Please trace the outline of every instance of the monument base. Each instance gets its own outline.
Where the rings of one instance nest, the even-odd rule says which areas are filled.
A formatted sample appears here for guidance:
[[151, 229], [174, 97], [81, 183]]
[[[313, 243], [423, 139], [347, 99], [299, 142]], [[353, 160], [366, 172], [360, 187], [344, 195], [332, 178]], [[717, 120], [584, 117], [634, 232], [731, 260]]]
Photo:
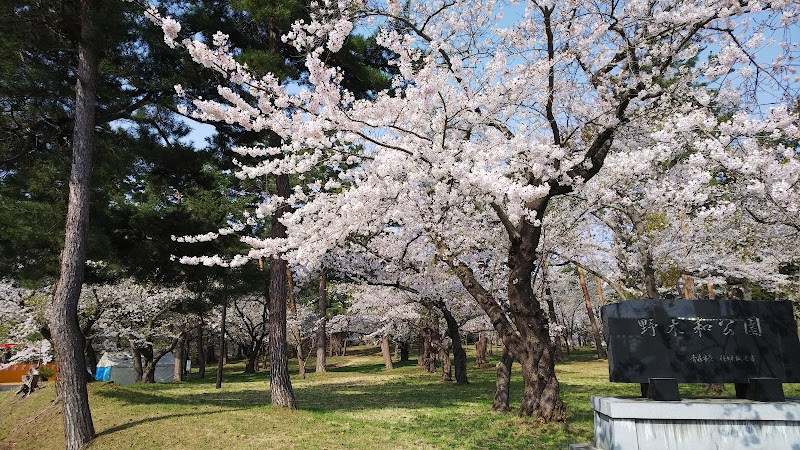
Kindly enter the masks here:
[[640, 398], [592, 397], [591, 402], [594, 412], [595, 448], [599, 450], [692, 449], [730, 449], [739, 448], [772, 450], [800, 448], [800, 400], [791, 400], [783, 402], [758, 402], [742, 399], [685, 399], [681, 401], [655, 401]]

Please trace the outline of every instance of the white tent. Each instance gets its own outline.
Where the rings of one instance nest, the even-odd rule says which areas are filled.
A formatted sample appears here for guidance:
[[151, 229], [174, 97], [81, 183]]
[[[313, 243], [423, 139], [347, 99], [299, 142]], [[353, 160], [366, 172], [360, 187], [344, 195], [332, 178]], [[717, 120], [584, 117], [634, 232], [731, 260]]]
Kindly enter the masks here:
[[[106, 352], [98, 362], [95, 378], [99, 381], [112, 381], [117, 384], [124, 385], [135, 384], [135, 377], [133, 367], [133, 359], [129, 352]], [[156, 382], [169, 382], [173, 381], [173, 375], [174, 357], [172, 353], [166, 353], [159, 361], [156, 366], [154, 376]]]

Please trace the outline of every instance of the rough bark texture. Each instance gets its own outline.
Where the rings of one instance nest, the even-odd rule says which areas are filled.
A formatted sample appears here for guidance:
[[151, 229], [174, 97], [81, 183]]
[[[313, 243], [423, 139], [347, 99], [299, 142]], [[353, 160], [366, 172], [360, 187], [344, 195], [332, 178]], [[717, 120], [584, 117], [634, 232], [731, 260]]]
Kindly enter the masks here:
[[505, 412], [510, 411], [509, 402], [509, 393], [511, 372], [514, 356], [508, 351], [507, 347], [503, 347], [500, 359], [496, 366], [496, 390], [492, 407], [493, 411]]
[[[468, 384], [467, 369], [467, 361], [466, 352], [462, 344], [458, 322], [457, 322], [452, 314], [442, 301], [437, 305], [443, 315], [448, 329], [448, 333], [451, 339], [454, 358], [456, 384]], [[446, 356], [449, 364], [449, 355]]]
[[[450, 258], [448, 262], [465, 287], [484, 309], [505, 345], [521, 365], [524, 387], [520, 410], [521, 416], [533, 416], [545, 422], [565, 420], [566, 410], [560, 398], [560, 390], [555, 371], [554, 347], [549, 336], [549, 319], [532, 288], [532, 275], [540, 256], [536, 251], [541, 235], [541, 226], [524, 220], [517, 226], [511, 225], [504, 213], [503, 217], [510, 236], [508, 263], [509, 270], [507, 290], [510, 315], [506, 314], [497, 301], [477, 280], [471, 268], [467, 265], [455, 262]], [[537, 212], [538, 216], [543, 216], [547, 205], [547, 198], [528, 205], [529, 209]]]
[[384, 360], [386, 370], [392, 370], [393, 366], [392, 361], [388, 335], [384, 335], [381, 342], [381, 349]]
[[695, 285], [694, 279], [691, 275], [685, 274], [683, 275], [684, 293], [684, 297], [687, 299], [697, 299], [697, 293]]
[[592, 334], [596, 349], [597, 354], [599, 359], [606, 359], [607, 357], [606, 352], [602, 344], [602, 340], [596, 318], [591, 302], [586, 281], [582, 270], [579, 266], [577, 269], [580, 286], [583, 294], [585, 306], [587, 311], [587, 315], [589, 318]]
[[[431, 327], [427, 327], [422, 330], [426, 333], [427, 337], [426, 341], [430, 343], [431, 349], [435, 351], [441, 364], [442, 371], [441, 380], [444, 382], [448, 382], [453, 381], [452, 374], [452, 367], [450, 357], [450, 349], [443, 344], [438, 330]], [[432, 373], [435, 373], [435, 364], [432, 364], [432, 370], [428, 370]], [[438, 323], [438, 321], [434, 321], [433, 323]]]
[[136, 382], [143, 382], [143, 374], [142, 357], [140, 349], [136, 347], [132, 342], [130, 345], [132, 355], [134, 376]]
[[[272, 406], [287, 407], [296, 410], [296, 403], [288, 370], [288, 349], [286, 329], [287, 283], [287, 262], [279, 257], [273, 257], [271, 263], [271, 276], [269, 294], [269, 342], [270, 364], [270, 382], [271, 402]], [[288, 209], [288, 205], [282, 205], [275, 214], [272, 221], [271, 237], [276, 238], [286, 237], [286, 227], [278, 221]], [[274, 175], [276, 186], [276, 195], [287, 199], [291, 193], [288, 175]]]
[[327, 294], [327, 276], [323, 270], [320, 275], [319, 286], [318, 317], [319, 316], [316, 334], [316, 372], [326, 372], [326, 352], [327, 344], [326, 319], [328, 303]]
[[478, 339], [475, 345], [476, 355], [476, 365], [479, 367], [483, 367], [487, 362], [486, 358], [487, 350], [487, 339], [485, 331], [480, 331]]
[[94, 136], [96, 83], [98, 63], [93, 15], [95, 2], [91, 0], [80, 0], [81, 36], [79, 42], [74, 125], [72, 137], [72, 160], [66, 221], [64, 247], [61, 254], [60, 273], [55, 288], [51, 311], [50, 330], [59, 369], [57, 385], [62, 404], [67, 450], [80, 449], [95, 437], [95, 432], [88, 400], [86, 368], [82, 337], [77, 315], [77, 307], [84, 276], [89, 219], [91, 163]]

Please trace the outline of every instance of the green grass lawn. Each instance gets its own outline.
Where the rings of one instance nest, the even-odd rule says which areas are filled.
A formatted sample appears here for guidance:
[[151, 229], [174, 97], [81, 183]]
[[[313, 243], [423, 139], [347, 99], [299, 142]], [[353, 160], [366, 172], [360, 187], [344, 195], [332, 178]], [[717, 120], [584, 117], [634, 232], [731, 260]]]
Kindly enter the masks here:
[[[90, 448], [181, 449], [297, 448], [310, 449], [365, 448], [410, 449], [414, 448], [565, 449], [568, 443], [592, 441], [592, 415], [588, 397], [594, 395], [638, 395], [639, 385], [609, 384], [606, 361], [595, 361], [591, 351], [578, 351], [557, 368], [563, 396], [568, 408], [568, 420], [564, 423], [542, 425], [533, 419], [489, 412], [494, 390], [494, 359], [485, 369], [469, 368], [470, 385], [464, 386], [439, 382], [439, 375], [424, 373], [413, 361], [399, 365], [392, 371], [384, 371], [378, 348], [353, 348], [352, 356], [328, 358], [333, 366], [328, 373], [310, 373], [305, 380], [294, 376], [292, 381], [300, 410], [290, 411], [270, 407], [267, 374], [242, 375], [243, 364], [231, 364], [226, 367], [222, 390], [214, 389], [213, 369], [205, 380], [121, 387], [110, 383], [92, 383], [89, 388], [91, 405], [97, 436]], [[48, 408], [54, 394], [53, 382], [24, 401], [14, 397], [13, 392], [0, 392], [0, 449], [41, 449], [62, 448], [64, 443], [62, 419], [59, 406]], [[517, 407], [521, 390], [520, 376], [516, 370], [512, 383], [512, 407]], [[683, 396], [700, 395], [703, 386], [680, 386]], [[787, 386], [787, 395], [797, 395], [796, 386]]]

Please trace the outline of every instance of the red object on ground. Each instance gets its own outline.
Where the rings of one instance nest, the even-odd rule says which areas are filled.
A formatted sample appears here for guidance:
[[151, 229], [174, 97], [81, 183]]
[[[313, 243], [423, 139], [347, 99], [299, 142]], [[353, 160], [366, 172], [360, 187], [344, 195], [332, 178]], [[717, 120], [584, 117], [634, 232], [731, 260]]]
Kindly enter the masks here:
[[8, 349], [13, 347], [19, 344], [10, 343], [6, 343], [4, 344], [0, 344], [0, 348], [4, 349]]

